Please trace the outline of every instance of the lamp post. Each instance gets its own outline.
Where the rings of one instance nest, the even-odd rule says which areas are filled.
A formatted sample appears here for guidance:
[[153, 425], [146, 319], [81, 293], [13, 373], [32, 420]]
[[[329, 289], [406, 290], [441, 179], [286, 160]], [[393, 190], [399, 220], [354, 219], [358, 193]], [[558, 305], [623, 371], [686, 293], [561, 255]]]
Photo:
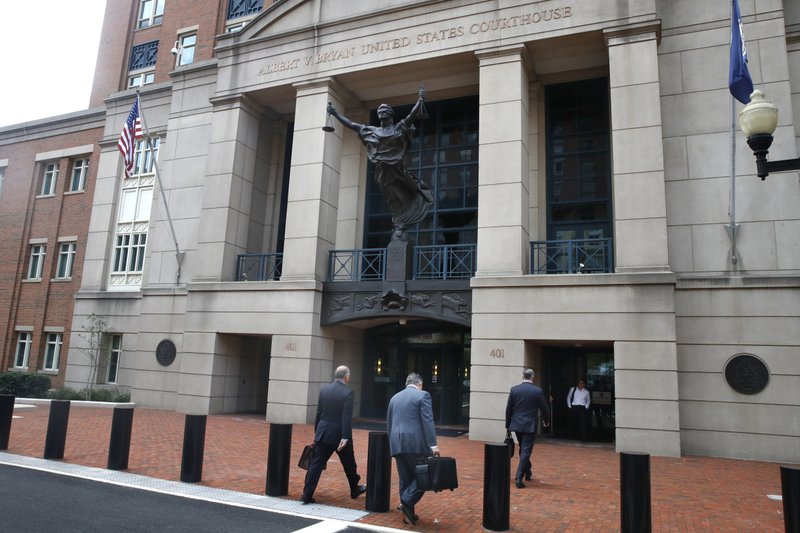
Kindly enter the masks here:
[[773, 134], [777, 126], [778, 110], [772, 103], [765, 99], [762, 91], [756, 89], [751, 95], [751, 101], [739, 112], [739, 120], [741, 128], [747, 138], [747, 142], [753, 151], [756, 159], [758, 177], [763, 181], [770, 172], [775, 172], [795, 170], [800, 170], [800, 158], [774, 161], [767, 161], [767, 154], [773, 140]]

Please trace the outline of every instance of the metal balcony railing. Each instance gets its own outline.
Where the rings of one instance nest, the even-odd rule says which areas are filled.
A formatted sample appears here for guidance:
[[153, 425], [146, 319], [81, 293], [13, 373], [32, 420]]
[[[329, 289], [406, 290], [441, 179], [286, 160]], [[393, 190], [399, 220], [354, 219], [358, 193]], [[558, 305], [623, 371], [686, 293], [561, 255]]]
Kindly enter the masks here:
[[329, 255], [328, 281], [380, 281], [385, 278], [386, 258], [386, 249], [370, 249], [330, 250]]
[[613, 239], [609, 238], [595, 239], [536, 241], [531, 241], [531, 274], [609, 273], [613, 271]]
[[415, 247], [413, 265], [413, 279], [463, 279], [472, 277], [475, 273], [476, 261], [476, 244], [468, 245], [455, 245], [421, 246]]
[[282, 253], [268, 253], [266, 254], [241, 254], [237, 255], [236, 281], [274, 281], [280, 279], [282, 266]]

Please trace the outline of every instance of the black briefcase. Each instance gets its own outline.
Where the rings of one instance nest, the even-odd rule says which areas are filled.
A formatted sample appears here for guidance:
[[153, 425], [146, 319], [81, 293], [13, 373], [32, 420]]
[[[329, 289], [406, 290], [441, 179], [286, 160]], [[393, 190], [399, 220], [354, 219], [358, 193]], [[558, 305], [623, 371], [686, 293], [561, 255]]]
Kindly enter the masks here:
[[455, 458], [447, 457], [434, 456], [417, 460], [416, 467], [415, 466], [417, 486], [417, 490], [438, 492], [444, 490], [452, 490], [458, 487], [456, 463]]

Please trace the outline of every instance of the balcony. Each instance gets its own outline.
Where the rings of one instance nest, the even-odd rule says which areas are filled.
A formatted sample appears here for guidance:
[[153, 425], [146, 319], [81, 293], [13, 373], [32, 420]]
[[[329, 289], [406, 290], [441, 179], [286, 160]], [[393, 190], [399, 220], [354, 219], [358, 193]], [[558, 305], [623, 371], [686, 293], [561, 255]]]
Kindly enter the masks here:
[[280, 279], [282, 266], [282, 253], [268, 253], [266, 254], [241, 254], [237, 255], [236, 281], [276, 281]]
[[[412, 280], [433, 280], [468, 279], [474, 275], [476, 259], [476, 245], [444, 245], [442, 246], [419, 246], [414, 248]], [[375, 249], [333, 250], [329, 252], [329, 282], [384, 281], [386, 272], [386, 249]]]
[[446, 245], [442, 246], [419, 246], [414, 248], [413, 279], [437, 279], [441, 280], [454, 279], [467, 279], [473, 276], [476, 268], [476, 245]]
[[535, 241], [531, 241], [531, 274], [574, 274], [609, 273], [613, 272], [613, 239], [604, 238], [602, 239], [594, 239]]

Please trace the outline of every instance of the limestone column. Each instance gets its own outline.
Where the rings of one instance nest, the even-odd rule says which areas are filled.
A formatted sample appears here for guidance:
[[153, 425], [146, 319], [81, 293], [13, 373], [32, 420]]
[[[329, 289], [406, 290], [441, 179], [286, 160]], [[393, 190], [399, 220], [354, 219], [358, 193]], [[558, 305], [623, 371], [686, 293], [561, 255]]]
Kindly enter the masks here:
[[524, 46], [515, 46], [507, 48], [478, 52], [480, 89], [478, 248], [478, 260], [476, 277], [501, 276], [518, 276], [528, 272], [529, 256], [529, 139], [528, 132], [529, 120], [528, 61]]
[[336, 84], [331, 78], [296, 85], [297, 95], [284, 244], [282, 281], [316, 280], [323, 281], [327, 274], [328, 253], [334, 246], [336, 235], [337, 209], [342, 146], [343, 127], [337, 123], [334, 133], [325, 133], [321, 128], [326, 124], [326, 107], [329, 100], [338, 110], [343, 111], [342, 99], [334, 89]]
[[196, 257], [194, 261], [194, 281], [231, 281], [235, 276], [236, 256], [246, 250], [250, 219], [251, 198], [257, 154], [259, 123], [263, 108], [245, 94], [213, 100], [212, 135], [208, 151], [206, 177], [202, 193], [202, 200]]
[[651, 24], [636, 24], [604, 31], [608, 48], [613, 158], [612, 174], [613, 178], [615, 269], [616, 273], [637, 272], [660, 272], [669, 271], [668, 257], [662, 126], [660, 107], [659, 80], [656, 27]]

